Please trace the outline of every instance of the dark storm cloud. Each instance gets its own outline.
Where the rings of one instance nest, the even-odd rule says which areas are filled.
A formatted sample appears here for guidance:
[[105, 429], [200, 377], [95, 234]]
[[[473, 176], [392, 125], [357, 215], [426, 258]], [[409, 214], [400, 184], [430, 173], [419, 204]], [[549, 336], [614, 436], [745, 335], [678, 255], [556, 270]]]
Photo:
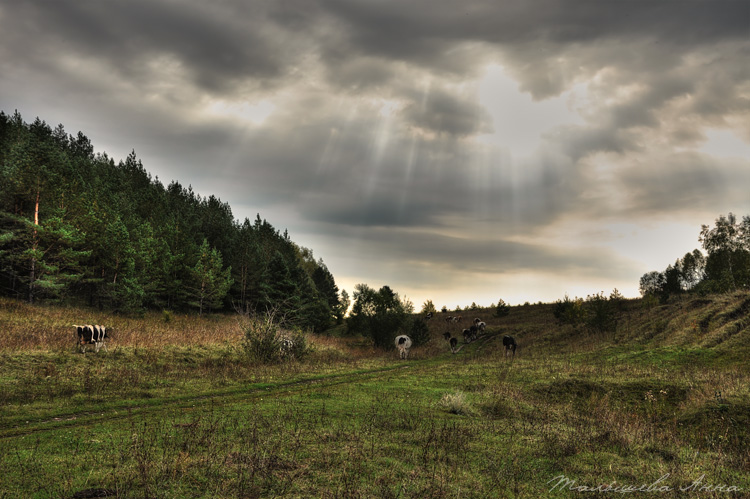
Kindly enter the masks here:
[[486, 111], [475, 102], [465, 99], [461, 99], [445, 91], [432, 91], [421, 103], [419, 96], [415, 96], [404, 111], [403, 116], [407, 123], [422, 129], [438, 133], [446, 133], [459, 136], [475, 135], [479, 133], [488, 133], [492, 131], [491, 119]]
[[[124, 77], [140, 81], [153, 77], [149, 62], [160, 55], [172, 56], [187, 71], [194, 83], [210, 91], [221, 92], [243, 81], [278, 77], [284, 70], [284, 59], [279, 59], [278, 55], [292, 56], [284, 51], [284, 44], [264, 36], [263, 9], [217, 2], [211, 4], [142, 0], [124, 2], [104, 1], [63, 2], [55, 0], [44, 0], [37, 2], [14, 2], [3, 9], [5, 37], [13, 38], [16, 47], [30, 44], [29, 35], [34, 37], [31, 47], [37, 50], [36, 57], [43, 59], [58, 57], [71, 53], [104, 61]], [[13, 19], [22, 19], [21, 23], [13, 23]]]
[[[350, 55], [377, 54], [392, 60], [404, 60], [420, 65], [429, 65], [432, 70], [465, 71], [471, 67], [470, 62], [454, 57], [450, 50], [462, 43], [484, 43], [501, 48], [515, 67], [517, 74], [528, 77], [520, 84], [541, 97], [560, 91], [560, 75], [553, 75], [556, 65], [563, 73], [571, 70], [557, 64], [561, 56], [576, 59], [575, 52], [589, 44], [616, 40], [619, 44], [646, 39], [651, 42], [664, 44], [681, 51], [685, 47], [747, 37], [750, 9], [745, 1], [733, 0], [712, 2], [696, 1], [671, 1], [659, 2], [544, 0], [525, 2], [436, 2], [425, 0], [405, 3], [393, 0], [384, 2], [334, 0], [321, 3], [322, 8], [341, 21], [347, 46]], [[624, 50], [619, 57], [633, 59], [634, 55]], [[594, 65], [613, 63], [611, 58]], [[648, 54], [638, 54], [634, 57], [648, 58]], [[339, 50], [334, 52], [338, 60], [342, 57]]]

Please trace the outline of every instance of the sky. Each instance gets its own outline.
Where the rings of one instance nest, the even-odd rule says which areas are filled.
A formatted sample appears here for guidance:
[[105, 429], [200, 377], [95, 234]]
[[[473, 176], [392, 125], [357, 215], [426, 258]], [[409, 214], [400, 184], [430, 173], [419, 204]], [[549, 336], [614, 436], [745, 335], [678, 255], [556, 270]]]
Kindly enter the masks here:
[[204, 196], [213, 194], [230, 205], [237, 220], [260, 215], [324, 261], [340, 288], [351, 294], [356, 284], [387, 285], [420, 308], [428, 298], [438, 307], [550, 301], [618, 289], [626, 297], [638, 296], [638, 281], [645, 272], [662, 269], [696, 247], [701, 226], [727, 213], [750, 215], [750, 3], [746, 0], [211, 0], [0, 0], [0, 109], [8, 114], [18, 110], [27, 123], [38, 117], [73, 134], [82, 131], [100, 151], [119, 161], [134, 150], [146, 169], [166, 185], [174, 179]]

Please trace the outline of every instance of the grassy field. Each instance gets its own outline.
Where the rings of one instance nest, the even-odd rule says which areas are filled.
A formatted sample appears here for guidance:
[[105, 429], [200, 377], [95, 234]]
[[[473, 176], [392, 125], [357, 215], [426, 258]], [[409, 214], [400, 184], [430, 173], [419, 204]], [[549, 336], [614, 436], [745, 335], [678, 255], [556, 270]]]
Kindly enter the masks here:
[[[486, 333], [453, 356], [441, 333], [460, 334], [460, 326], [445, 324], [442, 313], [428, 323], [434, 339], [402, 362], [394, 352], [377, 351], [360, 339], [310, 335], [311, 353], [303, 359], [268, 365], [251, 361], [242, 345], [244, 322], [237, 316], [194, 317], [153, 313], [141, 318], [112, 316], [85, 309], [34, 307], [5, 299], [0, 303], [0, 497], [93, 497], [95, 491], [125, 498], [322, 497], [338, 498], [607, 497], [641, 487], [635, 494], [660, 497], [750, 497], [750, 294], [713, 297], [687, 297], [664, 306], [647, 306], [639, 301], [625, 302], [615, 333], [596, 334], [555, 323], [551, 305], [514, 306], [509, 317], [495, 318], [489, 309], [464, 313], [464, 321], [479, 316], [489, 324]], [[72, 323], [108, 324], [113, 336], [108, 352], [75, 354]], [[516, 359], [503, 358], [501, 335], [513, 334], [520, 344]]]

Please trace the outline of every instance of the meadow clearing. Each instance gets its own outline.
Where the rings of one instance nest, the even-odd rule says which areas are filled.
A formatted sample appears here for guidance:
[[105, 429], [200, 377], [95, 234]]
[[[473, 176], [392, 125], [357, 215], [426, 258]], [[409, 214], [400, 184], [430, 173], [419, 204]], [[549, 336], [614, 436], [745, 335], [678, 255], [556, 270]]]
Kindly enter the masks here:
[[[398, 360], [396, 353], [373, 349], [365, 339], [330, 335], [308, 336], [309, 352], [304, 358], [269, 364], [253, 361], [243, 346], [245, 319], [235, 315], [202, 317], [162, 313], [127, 318], [87, 309], [27, 305], [4, 298], [0, 304], [0, 498], [53, 497], [191, 498], [278, 497], [365, 498], [616, 497], [617, 493], [650, 497], [750, 497], [750, 326], [750, 294], [740, 293], [708, 297], [686, 296], [661, 306], [630, 299], [622, 304], [615, 333], [598, 333], [557, 324], [550, 304], [515, 306], [507, 317], [497, 318], [489, 308], [462, 313], [465, 322], [476, 316], [487, 322], [487, 332], [453, 356], [442, 335], [446, 330], [459, 337], [461, 325], [446, 324], [441, 313], [428, 322], [433, 340], [411, 351], [409, 360]], [[72, 323], [105, 323], [113, 333], [108, 352], [75, 353]], [[520, 346], [515, 360], [503, 358], [502, 334], [514, 334]]]

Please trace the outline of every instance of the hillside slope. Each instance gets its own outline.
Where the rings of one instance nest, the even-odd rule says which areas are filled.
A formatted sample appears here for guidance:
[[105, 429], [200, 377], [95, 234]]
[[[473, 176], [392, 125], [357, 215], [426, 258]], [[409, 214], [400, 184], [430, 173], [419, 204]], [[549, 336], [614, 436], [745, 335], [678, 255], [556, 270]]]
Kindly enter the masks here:
[[743, 291], [730, 294], [701, 296], [687, 295], [672, 298], [666, 305], [652, 304], [646, 299], [622, 300], [615, 313], [617, 325], [615, 332], [595, 332], [583, 325], [576, 327], [560, 324], [554, 317], [554, 304], [543, 304], [515, 306], [507, 317], [496, 317], [491, 309], [460, 312], [463, 316], [461, 323], [446, 322], [445, 318], [459, 313], [439, 313], [427, 323], [433, 338], [433, 348], [447, 350], [447, 345], [441, 336], [446, 331], [463, 343], [462, 330], [470, 326], [475, 317], [487, 323], [482, 350], [502, 348], [501, 337], [506, 334], [514, 336], [519, 344], [519, 355], [533, 355], [537, 353], [586, 351], [609, 347], [625, 348], [635, 350], [668, 348], [682, 350], [701, 350], [709, 357], [741, 360], [750, 350], [750, 292]]

